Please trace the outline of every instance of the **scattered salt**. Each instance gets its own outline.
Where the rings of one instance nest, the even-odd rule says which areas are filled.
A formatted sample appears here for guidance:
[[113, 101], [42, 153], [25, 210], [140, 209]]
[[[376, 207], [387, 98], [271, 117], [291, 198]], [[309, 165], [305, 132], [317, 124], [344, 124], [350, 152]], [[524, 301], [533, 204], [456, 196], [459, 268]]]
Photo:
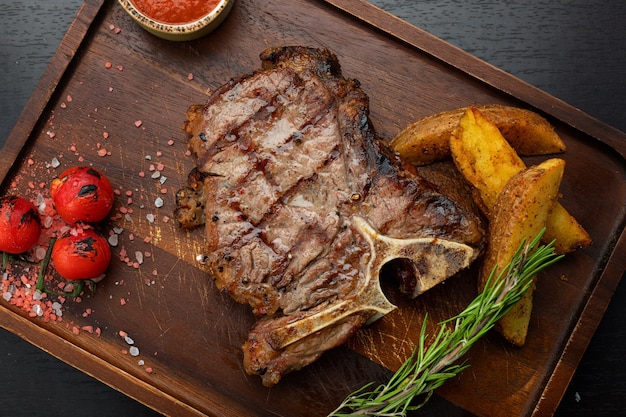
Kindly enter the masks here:
[[138, 356], [139, 354], [139, 349], [135, 346], [131, 346], [129, 349], [129, 354], [134, 357]]
[[119, 237], [116, 233], [108, 237], [108, 242], [110, 246], [115, 247], [119, 244]]
[[146, 215], [146, 219], [151, 223], [154, 223], [155, 219], [154, 215], [150, 213]]
[[44, 224], [44, 228], [48, 228], [52, 227], [54, 220], [52, 217], [48, 216], [47, 215], [44, 219], [43, 226]]
[[134, 344], [134, 340], [129, 336], [128, 335], [124, 336], [124, 338], [125, 342], [129, 345], [133, 345]]
[[43, 316], [44, 311], [43, 310], [40, 304], [34, 304], [31, 310], [32, 313], [39, 317]]
[[41, 247], [37, 247], [35, 251], [35, 257], [37, 260], [41, 260], [45, 258], [46, 252], [47, 252], [45, 248]]
[[159, 208], [163, 207], [164, 203], [163, 199], [161, 197], [157, 197], [155, 200], [154, 205], [158, 208]]

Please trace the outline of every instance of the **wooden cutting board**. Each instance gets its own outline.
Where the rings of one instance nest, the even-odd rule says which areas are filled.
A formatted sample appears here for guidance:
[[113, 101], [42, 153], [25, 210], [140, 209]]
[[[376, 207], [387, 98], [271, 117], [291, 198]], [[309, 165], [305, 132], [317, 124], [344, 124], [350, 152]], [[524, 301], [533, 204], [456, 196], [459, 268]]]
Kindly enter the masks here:
[[[439, 390], [437, 397], [426, 406], [427, 413], [487, 416], [550, 415], [556, 407], [625, 268], [626, 136], [547, 94], [360, 0], [276, 0], [237, 0], [229, 17], [214, 34], [182, 45], [155, 38], [136, 26], [115, 1], [87, 0], [71, 26], [0, 154], [0, 194], [11, 192], [32, 196], [46, 190], [52, 178], [70, 165], [89, 164], [105, 171], [121, 194], [114, 210], [133, 212], [112, 222], [123, 229], [109, 274], [96, 293], [78, 303], [66, 302], [63, 323], [43, 322], [0, 299], [0, 325], [63, 360], [166, 415], [185, 416], [279, 415], [286, 416], [325, 416], [351, 391], [370, 381], [382, 382], [409, 355], [426, 311], [434, 323], [458, 312], [475, 295], [473, 271], [453, 279], [411, 302], [390, 295], [402, 308], [358, 333], [348, 346], [326, 353], [318, 362], [289, 376], [270, 391], [242, 371], [240, 347], [254, 319], [248, 310], [218, 292], [194, 257], [201, 252], [202, 231], [182, 232], [169, 218], [174, 207], [174, 192], [183, 184], [194, 162], [185, 153], [186, 136], [180, 129], [189, 105], [206, 101], [207, 93], [235, 76], [257, 69], [259, 52], [270, 46], [293, 44], [328, 47], [338, 55], [345, 76], [358, 79], [370, 97], [371, 119], [381, 136], [388, 139], [413, 120], [442, 110], [474, 104], [501, 103], [537, 110], [553, 123], [568, 146], [562, 203], [586, 227], [595, 244], [570, 256], [541, 276], [528, 342], [524, 348], [513, 348], [492, 333], [469, 353], [471, 368]], [[138, 269], [117, 260], [122, 250], [148, 254]], [[141, 352], [137, 357], [127, 354], [128, 345], [118, 332], [127, 331]], [[166, 182], [151, 178], [151, 165], [159, 168]], [[87, 325], [102, 329], [100, 335], [78, 330]], [[164, 199], [164, 207], [153, 205], [157, 196]], [[55, 157], [61, 166], [49, 166]], [[124, 195], [132, 191], [132, 204]]]

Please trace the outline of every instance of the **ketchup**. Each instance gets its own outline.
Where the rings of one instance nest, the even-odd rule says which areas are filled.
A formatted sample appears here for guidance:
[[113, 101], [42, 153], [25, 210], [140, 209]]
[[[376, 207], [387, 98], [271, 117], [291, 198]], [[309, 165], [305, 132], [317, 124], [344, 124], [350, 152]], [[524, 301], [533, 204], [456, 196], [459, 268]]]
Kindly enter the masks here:
[[136, 8], [144, 14], [160, 22], [164, 23], [179, 24], [188, 23], [199, 19], [208, 14], [216, 7], [220, 0], [131, 0]]

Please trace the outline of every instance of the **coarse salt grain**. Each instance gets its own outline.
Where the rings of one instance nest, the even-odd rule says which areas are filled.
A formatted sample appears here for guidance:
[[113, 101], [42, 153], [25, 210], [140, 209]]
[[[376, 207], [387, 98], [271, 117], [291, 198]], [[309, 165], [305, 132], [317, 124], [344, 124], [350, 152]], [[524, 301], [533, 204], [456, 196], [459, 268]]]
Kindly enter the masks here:
[[117, 234], [114, 234], [110, 236], [107, 239], [110, 246], [115, 247], [119, 244], [119, 238]]
[[135, 346], [131, 346], [129, 349], [129, 354], [134, 357], [138, 356], [140, 352], [139, 353], [139, 349]]
[[164, 203], [164, 200], [162, 198], [158, 197], [157, 196], [154, 203], [155, 207], [159, 208], [163, 207]]
[[142, 126], [143, 122], [140, 120], [136, 120], [134, 123], [135, 126], [138, 127]]

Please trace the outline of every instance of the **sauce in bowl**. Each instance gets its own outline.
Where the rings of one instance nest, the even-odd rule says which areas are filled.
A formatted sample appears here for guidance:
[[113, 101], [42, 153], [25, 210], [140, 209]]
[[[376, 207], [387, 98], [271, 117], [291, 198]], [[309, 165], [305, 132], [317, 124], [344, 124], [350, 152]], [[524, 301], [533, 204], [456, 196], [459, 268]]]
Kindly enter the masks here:
[[150, 17], [159, 22], [173, 24], [182, 24], [195, 21], [207, 15], [218, 6], [219, 0], [131, 0], [135, 7], [145, 15]]

